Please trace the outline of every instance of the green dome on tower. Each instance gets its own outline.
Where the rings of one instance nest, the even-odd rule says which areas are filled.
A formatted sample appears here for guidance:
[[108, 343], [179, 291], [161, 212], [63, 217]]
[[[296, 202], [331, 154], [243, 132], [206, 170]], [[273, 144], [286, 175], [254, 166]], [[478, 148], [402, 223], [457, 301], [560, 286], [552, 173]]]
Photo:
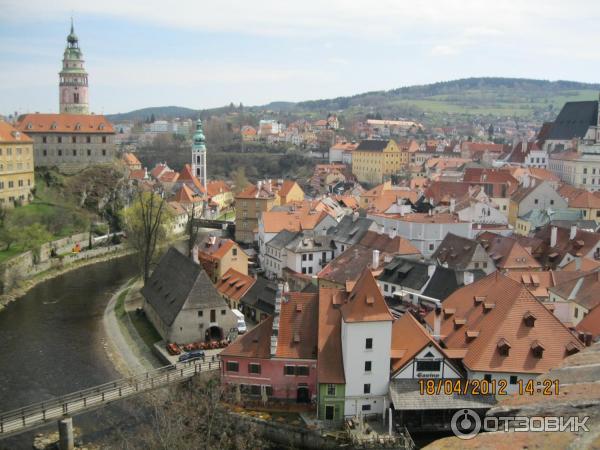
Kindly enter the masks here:
[[196, 130], [194, 134], [193, 141], [194, 139], [194, 145], [198, 147], [205, 147], [205, 136], [203, 132], [202, 125], [202, 121], [198, 118], [196, 125]]

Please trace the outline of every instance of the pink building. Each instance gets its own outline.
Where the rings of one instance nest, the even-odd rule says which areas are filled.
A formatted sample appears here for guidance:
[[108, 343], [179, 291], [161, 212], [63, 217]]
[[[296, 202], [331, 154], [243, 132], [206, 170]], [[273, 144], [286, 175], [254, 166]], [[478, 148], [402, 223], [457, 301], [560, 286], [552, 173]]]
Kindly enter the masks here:
[[307, 404], [315, 399], [317, 394], [317, 329], [318, 293], [277, 293], [275, 315], [264, 320], [253, 329], [240, 337], [221, 353], [221, 378], [224, 383], [240, 385], [244, 394], [259, 397], [265, 394], [270, 398], [285, 399]]

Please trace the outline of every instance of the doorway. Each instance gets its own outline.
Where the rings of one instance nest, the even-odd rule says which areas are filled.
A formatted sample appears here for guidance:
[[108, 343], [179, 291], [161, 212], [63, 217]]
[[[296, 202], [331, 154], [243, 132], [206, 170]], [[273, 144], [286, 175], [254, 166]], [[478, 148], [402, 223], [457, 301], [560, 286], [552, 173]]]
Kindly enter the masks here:
[[325, 408], [325, 420], [334, 420], [335, 412], [335, 407], [332, 405], [326, 405]]
[[307, 386], [299, 386], [297, 389], [297, 403], [307, 403], [310, 401], [309, 390]]

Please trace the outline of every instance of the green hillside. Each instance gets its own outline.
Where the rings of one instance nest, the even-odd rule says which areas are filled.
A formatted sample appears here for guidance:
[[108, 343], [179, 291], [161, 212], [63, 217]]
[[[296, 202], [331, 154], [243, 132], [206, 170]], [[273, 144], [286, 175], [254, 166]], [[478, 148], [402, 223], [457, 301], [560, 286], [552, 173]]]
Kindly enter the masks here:
[[[467, 117], [492, 117], [497, 118], [512, 117], [524, 120], [531, 119], [537, 121], [552, 120], [566, 101], [590, 100], [597, 99], [600, 88], [600, 84], [595, 84], [565, 81], [556, 81], [510, 78], [469, 78], [431, 84], [405, 87], [384, 91], [369, 92], [347, 97], [306, 101], [298, 103], [279, 101], [260, 106], [244, 107], [246, 113], [258, 113], [269, 111], [291, 116], [296, 115], [321, 116], [330, 112], [342, 113], [346, 118], [378, 113], [383, 117], [403, 117], [423, 120], [430, 123], [443, 123], [452, 118]], [[232, 105], [199, 111], [175, 106], [147, 108], [122, 114], [108, 115], [109, 120], [144, 120], [154, 115], [155, 118], [189, 117], [194, 118], [200, 113], [204, 117], [211, 115], [219, 115], [240, 110]]]

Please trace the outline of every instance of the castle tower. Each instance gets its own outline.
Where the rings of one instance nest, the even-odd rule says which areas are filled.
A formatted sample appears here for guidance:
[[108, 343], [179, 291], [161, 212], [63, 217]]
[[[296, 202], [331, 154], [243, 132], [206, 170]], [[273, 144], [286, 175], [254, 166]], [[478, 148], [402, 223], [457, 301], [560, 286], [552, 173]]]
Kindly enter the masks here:
[[200, 181], [206, 190], [207, 180], [207, 173], [206, 154], [205, 137], [202, 128], [202, 122], [199, 118], [197, 121], [195, 133], [193, 137], [192, 154], [192, 169], [194, 174]]
[[60, 113], [77, 114], [89, 114], [88, 91], [88, 75], [84, 67], [83, 55], [78, 43], [78, 38], [74, 32], [73, 22], [71, 19], [71, 28], [70, 33], [67, 38], [67, 45], [64, 52], [63, 63], [63, 68], [59, 75], [59, 93]]

